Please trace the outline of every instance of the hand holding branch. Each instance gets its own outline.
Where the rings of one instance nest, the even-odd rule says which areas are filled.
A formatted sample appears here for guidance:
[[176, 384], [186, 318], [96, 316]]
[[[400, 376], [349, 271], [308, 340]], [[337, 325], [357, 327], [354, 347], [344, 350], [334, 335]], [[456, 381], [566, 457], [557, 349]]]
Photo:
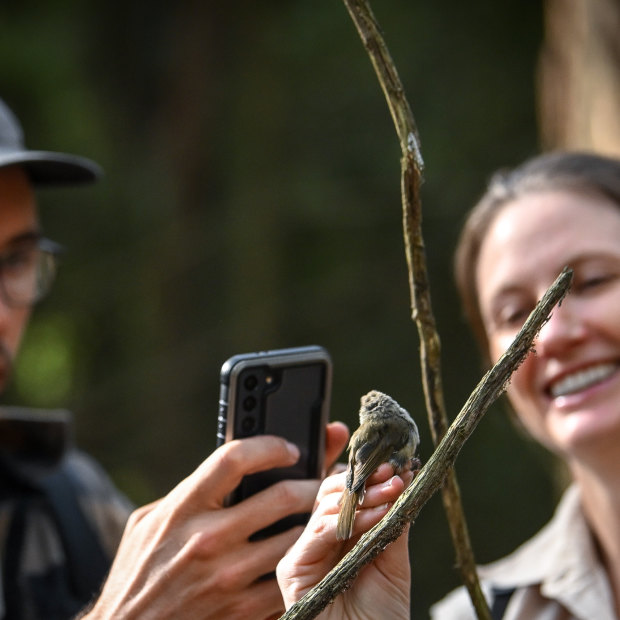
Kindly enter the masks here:
[[[301, 620], [314, 618], [344, 590], [350, 599], [363, 588], [359, 581], [353, 583], [362, 568], [377, 557], [384, 550], [391, 550], [388, 546], [399, 538], [427, 501], [441, 486], [447, 473], [453, 465], [461, 449], [489, 407], [503, 392], [512, 374], [532, 350], [534, 340], [542, 326], [548, 319], [554, 306], [561, 301], [569, 289], [573, 272], [565, 268], [547, 291], [530, 316], [511, 345], [497, 363], [483, 377], [448, 430], [437, 448], [404, 493], [398, 499], [383, 520], [362, 536], [358, 542], [329, 573], [290, 608], [281, 618]], [[288, 590], [287, 605], [311, 586], [311, 581], [320, 575], [320, 570], [315, 570], [301, 588], [295, 589], [283, 584]], [[287, 562], [304, 564], [306, 555], [315, 552], [295, 545], [289, 554]], [[322, 543], [315, 530], [306, 531], [302, 537], [308, 547], [320, 547]], [[381, 607], [374, 607], [375, 617], [382, 617]], [[343, 553], [347, 547], [337, 547], [337, 553]], [[330, 562], [323, 562], [320, 568], [327, 568]], [[362, 526], [361, 519], [356, 526]]]

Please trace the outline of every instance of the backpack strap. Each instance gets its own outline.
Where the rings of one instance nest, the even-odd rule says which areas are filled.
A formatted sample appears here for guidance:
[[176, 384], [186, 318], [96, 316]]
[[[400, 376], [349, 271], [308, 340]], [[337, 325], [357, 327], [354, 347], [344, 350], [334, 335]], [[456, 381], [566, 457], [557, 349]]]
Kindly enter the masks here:
[[97, 534], [85, 516], [79, 503], [80, 485], [65, 461], [57, 470], [40, 480], [37, 485], [48, 501], [67, 557], [67, 565], [72, 585], [77, 596], [86, 603], [92, 600], [93, 596], [98, 593], [109, 570], [110, 562], [104, 551]]
[[502, 620], [509, 602], [516, 589], [517, 588], [500, 588], [492, 587], [492, 603], [490, 611], [492, 620]]
[[20, 497], [17, 501], [7, 533], [6, 546], [2, 560], [2, 566], [3, 588], [5, 613], [4, 618], [12, 618], [16, 620], [20, 620], [23, 616], [20, 599], [18, 578], [19, 566], [25, 533], [25, 525], [26, 503], [24, 499]]

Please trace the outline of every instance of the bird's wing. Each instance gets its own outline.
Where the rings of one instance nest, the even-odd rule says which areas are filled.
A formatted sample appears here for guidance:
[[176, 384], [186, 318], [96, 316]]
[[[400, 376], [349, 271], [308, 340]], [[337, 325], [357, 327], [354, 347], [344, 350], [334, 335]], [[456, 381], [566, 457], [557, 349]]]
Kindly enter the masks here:
[[363, 442], [359, 440], [359, 445], [354, 451], [356, 455], [353, 473], [353, 480], [352, 489], [358, 493], [363, 488], [367, 479], [382, 463], [387, 461], [394, 448], [384, 441], [386, 433], [385, 425], [373, 425], [367, 424]]
[[376, 423], [367, 423], [363, 440], [352, 437], [352, 454], [355, 453], [353, 472], [353, 480], [350, 488], [357, 491], [363, 488], [366, 480], [382, 463], [390, 461], [393, 454], [399, 451], [412, 441], [413, 432], [410, 423], [404, 419], [394, 418], [387, 423], [380, 421]]

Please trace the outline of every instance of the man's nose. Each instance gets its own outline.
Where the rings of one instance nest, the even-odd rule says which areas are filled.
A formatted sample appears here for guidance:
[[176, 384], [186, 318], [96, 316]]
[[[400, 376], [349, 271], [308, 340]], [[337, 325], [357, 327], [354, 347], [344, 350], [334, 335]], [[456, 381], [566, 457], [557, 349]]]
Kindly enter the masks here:
[[7, 303], [0, 290], [0, 334], [4, 333], [9, 322], [10, 316], [12, 309]]

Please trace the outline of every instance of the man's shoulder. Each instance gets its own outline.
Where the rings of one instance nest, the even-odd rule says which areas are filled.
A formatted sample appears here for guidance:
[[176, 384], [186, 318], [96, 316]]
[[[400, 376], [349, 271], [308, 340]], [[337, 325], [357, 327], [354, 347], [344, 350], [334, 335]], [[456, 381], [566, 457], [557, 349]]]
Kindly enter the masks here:
[[110, 477], [98, 461], [88, 454], [75, 448], [68, 451], [61, 466], [61, 470], [70, 477], [76, 486], [78, 493], [85, 495], [94, 495], [103, 496], [111, 494], [117, 495], [119, 492]]

